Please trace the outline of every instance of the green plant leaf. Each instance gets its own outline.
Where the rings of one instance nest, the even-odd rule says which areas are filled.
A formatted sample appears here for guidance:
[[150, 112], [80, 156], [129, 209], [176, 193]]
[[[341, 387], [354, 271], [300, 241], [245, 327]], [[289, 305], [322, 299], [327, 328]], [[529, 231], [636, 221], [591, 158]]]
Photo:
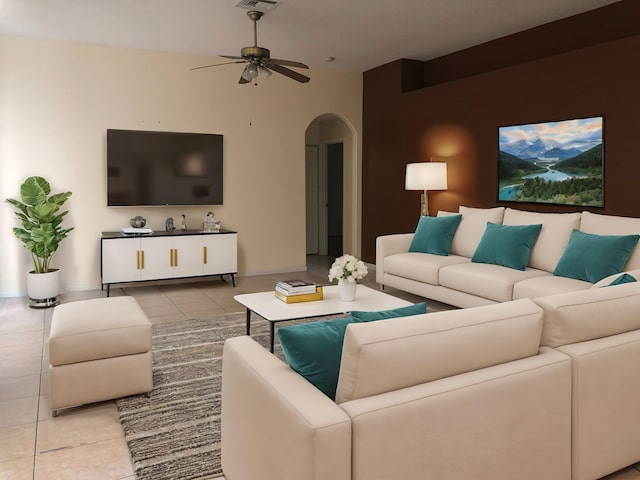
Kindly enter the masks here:
[[47, 197], [51, 191], [49, 183], [42, 177], [35, 176], [27, 178], [21, 186], [20, 190], [22, 199], [23, 202], [28, 205], [37, 205], [46, 202]]

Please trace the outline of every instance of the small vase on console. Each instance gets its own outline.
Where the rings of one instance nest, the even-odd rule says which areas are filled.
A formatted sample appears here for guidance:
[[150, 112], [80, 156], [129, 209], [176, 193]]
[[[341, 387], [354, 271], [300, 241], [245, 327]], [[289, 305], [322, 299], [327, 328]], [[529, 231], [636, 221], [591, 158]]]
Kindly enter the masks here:
[[357, 282], [353, 281], [351, 282], [347, 280], [343, 279], [339, 279], [338, 284], [338, 288], [341, 301], [347, 301], [349, 302], [354, 300], [355, 298], [357, 287]]

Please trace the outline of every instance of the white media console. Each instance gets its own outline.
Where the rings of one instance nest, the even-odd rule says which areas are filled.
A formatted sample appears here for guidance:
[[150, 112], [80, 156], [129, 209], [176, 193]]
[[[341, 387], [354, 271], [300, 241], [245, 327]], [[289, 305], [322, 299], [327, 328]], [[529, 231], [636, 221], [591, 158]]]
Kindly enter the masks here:
[[139, 235], [126, 235], [121, 232], [102, 232], [101, 243], [101, 269], [102, 287], [107, 286], [107, 297], [110, 293], [110, 285], [114, 284], [164, 279], [185, 278], [219, 275], [223, 280], [225, 275], [230, 275], [234, 288], [237, 269], [237, 232], [226, 230], [208, 233], [193, 230], [177, 231], [171, 232], [157, 232]]

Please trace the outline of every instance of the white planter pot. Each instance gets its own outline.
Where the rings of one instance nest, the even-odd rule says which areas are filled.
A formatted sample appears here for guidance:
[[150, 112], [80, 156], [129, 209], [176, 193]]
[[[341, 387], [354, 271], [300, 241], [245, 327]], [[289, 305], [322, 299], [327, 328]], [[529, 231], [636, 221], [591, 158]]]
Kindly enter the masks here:
[[36, 274], [30, 271], [27, 275], [27, 291], [29, 298], [29, 306], [33, 308], [47, 308], [58, 304], [58, 298], [61, 283], [60, 278], [60, 269], [55, 269], [45, 273]]

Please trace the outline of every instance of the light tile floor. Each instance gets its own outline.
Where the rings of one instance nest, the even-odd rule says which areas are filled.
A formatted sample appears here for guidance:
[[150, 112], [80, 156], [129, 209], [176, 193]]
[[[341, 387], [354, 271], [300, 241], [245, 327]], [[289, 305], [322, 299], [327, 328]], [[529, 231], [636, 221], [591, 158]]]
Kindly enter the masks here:
[[[23, 480], [91, 479], [108, 480], [135, 479], [114, 400], [65, 410], [56, 418], [51, 418], [48, 395], [48, 336], [53, 309], [36, 310], [28, 308], [26, 298], [0, 298], [0, 479]], [[112, 295], [133, 295], [154, 324], [232, 312], [242, 312], [244, 308], [232, 299], [235, 294], [272, 290], [276, 281], [285, 277], [296, 277], [326, 284], [327, 260], [321, 257], [310, 264], [308, 273], [271, 275], [237, 278], [237, 287], [233, 288], [229, 282], [214, 281], [184, 282], [160, 282], [112, 289]], [[63, 294], [60, 300], [65, 303], [84, 299], [105, 297], [104, 291], [96, 290], [86, 292]], [[640, 464], [607, 477], [607, 480], [640, 480]], [[390, 293], [412, 301], [422, 301], [419, 297], [387, 288]], [[375, 275], [372, 271], [363, 283], [375, 286]]]

